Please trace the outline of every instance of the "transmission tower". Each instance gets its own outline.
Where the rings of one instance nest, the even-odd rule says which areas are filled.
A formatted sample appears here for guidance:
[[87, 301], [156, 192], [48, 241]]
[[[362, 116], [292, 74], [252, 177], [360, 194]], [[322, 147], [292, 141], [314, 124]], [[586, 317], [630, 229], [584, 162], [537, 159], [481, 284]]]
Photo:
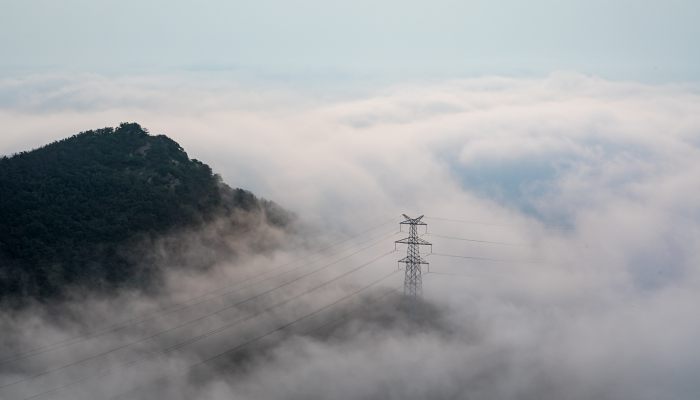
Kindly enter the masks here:
[[432, 244], [422, 239], [418, 235], [418, 225], [426, 226], [427, 232], [427, 224], [420, 220], [424, 217], [411, 218], [405, 214], [402, 215], [407, 220], [400, 222], [400, 226], [409, 225], [409, 236], [395, 242], [395, 249], [397, 244], [407, 244], [407, 256], [399, 261], [399, 263], [405, 263], [404, 296], [414, 299], [422, 295], [422, 280], [421, 265], [429, 263], [420, 257], [420, 245], [427, 245], [431, 247], [432, 252]]

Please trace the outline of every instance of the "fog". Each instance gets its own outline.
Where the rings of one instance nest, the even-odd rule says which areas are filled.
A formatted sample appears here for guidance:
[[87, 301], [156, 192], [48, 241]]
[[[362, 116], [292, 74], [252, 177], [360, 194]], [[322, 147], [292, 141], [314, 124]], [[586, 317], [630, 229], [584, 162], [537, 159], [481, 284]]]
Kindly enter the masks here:
[[[217, 234], [216, 225], [197, 232], [178, 232], [184, 254], [151, 258], [165, 273], [164, 282], [156, 293], [125, 292], [115, 297], [75, 292], [73, 301], [50, 307], [35, 305], [18, 312], [5, 311], [1, 320], [0, 397], [68, 399], [376, 399], [695, 399], [699, 391], [700, 352], [695, 349], [700, 326], [696, 307], [700, 300], [700, 91], [692, 85], [651, 85], [563, 73], [535, 79], [488, 77], [449, 81], [416, 81], [384, 86], [311, 88], [273, 83], [252, 86], [221, 75], [173, 75], [114, 77], [91, 75], [31, 76], [0, 81], [0, 114], [6, 133], [0, 137], [0, 154], [26, 150], [82, 131], [134, 120], [155, 134], [165, 134], [178, 141], [191, 156], [207, 163], [231, 185], [248, 189], [296, 213], [300, 228], [289, 232], [261, 225], [251, 235], [224, 237], [236, 250], [236, 258], [218, 260], [210, 270], [187, 270], [188, 260], [206, 257], [206, 235]], [[424, 276], [424, 300], [412, 309], [400, 297], [403, 272], [396, 268], [406, 249], [393, 243], [407, 234], [398, 231], [402, 213], [424, 216], [431, 248], [421, 249], [431, 266]], [[137, 249], [147, 255], [158, 254], [159, 243], [145, 243]], [[182, 309], [201, 295], [205, 301]]]

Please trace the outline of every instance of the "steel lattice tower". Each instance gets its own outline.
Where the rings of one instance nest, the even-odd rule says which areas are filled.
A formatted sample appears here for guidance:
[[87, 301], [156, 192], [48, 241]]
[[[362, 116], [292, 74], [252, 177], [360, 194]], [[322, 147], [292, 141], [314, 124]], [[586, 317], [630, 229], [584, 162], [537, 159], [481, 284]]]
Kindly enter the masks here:
[[421, 265], [429, 263], [420, 257], [420, 245], [430, 245], [432, 250], [432, 244], [422, 239], [418, 235], [418, 226], [421, 225], [428, 227], [426, 223], [420, 220], [424, 217], [411, 218], [404, 214], [402, 215], [407, 219], [399, 224], [400, 226], [409, 225], [409, 237], [396, 241], [395, 244], [407, 244], [407, 256], [398, 262], [406, 264], [405, 265], [404, 295], [411, 298], [416, 298], [422, 295], [422, 278]]

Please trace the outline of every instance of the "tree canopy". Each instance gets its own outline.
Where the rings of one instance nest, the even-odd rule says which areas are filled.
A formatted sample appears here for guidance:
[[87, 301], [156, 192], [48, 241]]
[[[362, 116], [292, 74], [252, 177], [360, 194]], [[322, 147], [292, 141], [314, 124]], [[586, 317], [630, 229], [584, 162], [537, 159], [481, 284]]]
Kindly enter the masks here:
[[136, 238], [159, 235], [183, 228], [200, 226], [218, 217], [239, 210], [264, 213], [272, 224], [282, 225], [288, 222], [288, 215], [273, 203], [256, 198], [252, 193], [241, 189], [231, 189], [204, 163], [189, 158], [186, 152], [174, 141], [163, 135], [153, 136], [135, 123], [124, 123], [118, 127], [87, 131], [34, 150], [0, 158], [0, 299], [16, 296], [29, 296], [42, 299], [57, 297], [68, 286], [111, 288], [138, 280], [149, 281], [154, 273], [128, 255], [127, 245]]

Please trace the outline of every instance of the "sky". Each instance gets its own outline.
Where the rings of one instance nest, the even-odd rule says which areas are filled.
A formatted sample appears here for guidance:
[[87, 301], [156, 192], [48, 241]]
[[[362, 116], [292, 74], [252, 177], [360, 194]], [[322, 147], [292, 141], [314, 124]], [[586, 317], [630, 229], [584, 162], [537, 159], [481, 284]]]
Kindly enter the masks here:
[[[578, 399], [694, 400], [698, 394], [700, 273], [700, 57], [695, 49], [699, 3], [691, 1], [529, 1], [335, 2], [323, 1], [210, 1], [195, 2], [75, 1], [5, 1], [0, 16], [0, 155], [11, 155], [84, 131], [134, 120], [153, 133], [171, 136], [193, 157], [208, 163], [230, 186], [246, 188], [293, 211], [305, 225], [321, 233], [319, 242], [360, 234], [327, 259], [358, 251], [327, 269], [256, 303], [228, 310], [243, 316], [393, 250], [401, 214], [425, 215], [433, 250], [423, 296], [434, 309], [425, 327], [412, 326], [390, 302], [378, 302], [371, 292], [366, 300], [372, 312], [359, 313], [326, 337], [295, 331], [269, 341], [242, 367], [223, 364], [183, 380], [190, 364], [344, 296], [395, 268], [404, 248], [284, 308], [177, 352], [124, 368], [125, 363], [231, 321], [232, 315], [221, 315], [133, 346], [125, 344], [197, 315], [175, 314], [14, 363], [1, 363], [5, 356], [53, 343], [196, 296], [225, 282], [303, 255], [307, 248], [288, 245], [265, 255], [246, 250], [239, 260], [223, 260], [208, 273], [168, 274], [158, 297], [129, 293], [62, 304], [60, 310], [37, 307], [26, 312], [0, 314], [0, 397], [21, 400], [108, 368], [109, 373], [44, 398], [97, 400], [134, 387], [128, 398], [269, 399]], [[43, 371], [122, 345], [113, 355], [32, 378]], [[198, 257], [197, 247], [217, 226], [203, 232], [184, 232], [183, 248]], [[401, 272], [376, 288], [401, 288]], [[255, 248], [256, 236], [237, 245]], [[279, 236], [281, 243], [298, 243], [297, 239]]]
[[48, 0], [2, 0], [0, 19], [0, 70], [6, 74], [31, 71], [77, 70], [82, 72], [123, 73], [181, 70], [225, 70], [245, 76], [305, 79], [322, 76], [335, 79], [372, 76], [388, 79], [399, 77], [460, 77], [489, 74], [542, 75], [557, 71], [573, 71], [615, 79], [663, 82], [700, 79], [700, 57], [694, 45], [699, 34], [700, 3], [693, 0], [613, 0], [534, 0], [530, 1], [442, 0], [427, 1], [397, 0], [339, 2], [320, 0], [273, 1], [208, 0], [204, 1], [67, 0], [59, 2]]

